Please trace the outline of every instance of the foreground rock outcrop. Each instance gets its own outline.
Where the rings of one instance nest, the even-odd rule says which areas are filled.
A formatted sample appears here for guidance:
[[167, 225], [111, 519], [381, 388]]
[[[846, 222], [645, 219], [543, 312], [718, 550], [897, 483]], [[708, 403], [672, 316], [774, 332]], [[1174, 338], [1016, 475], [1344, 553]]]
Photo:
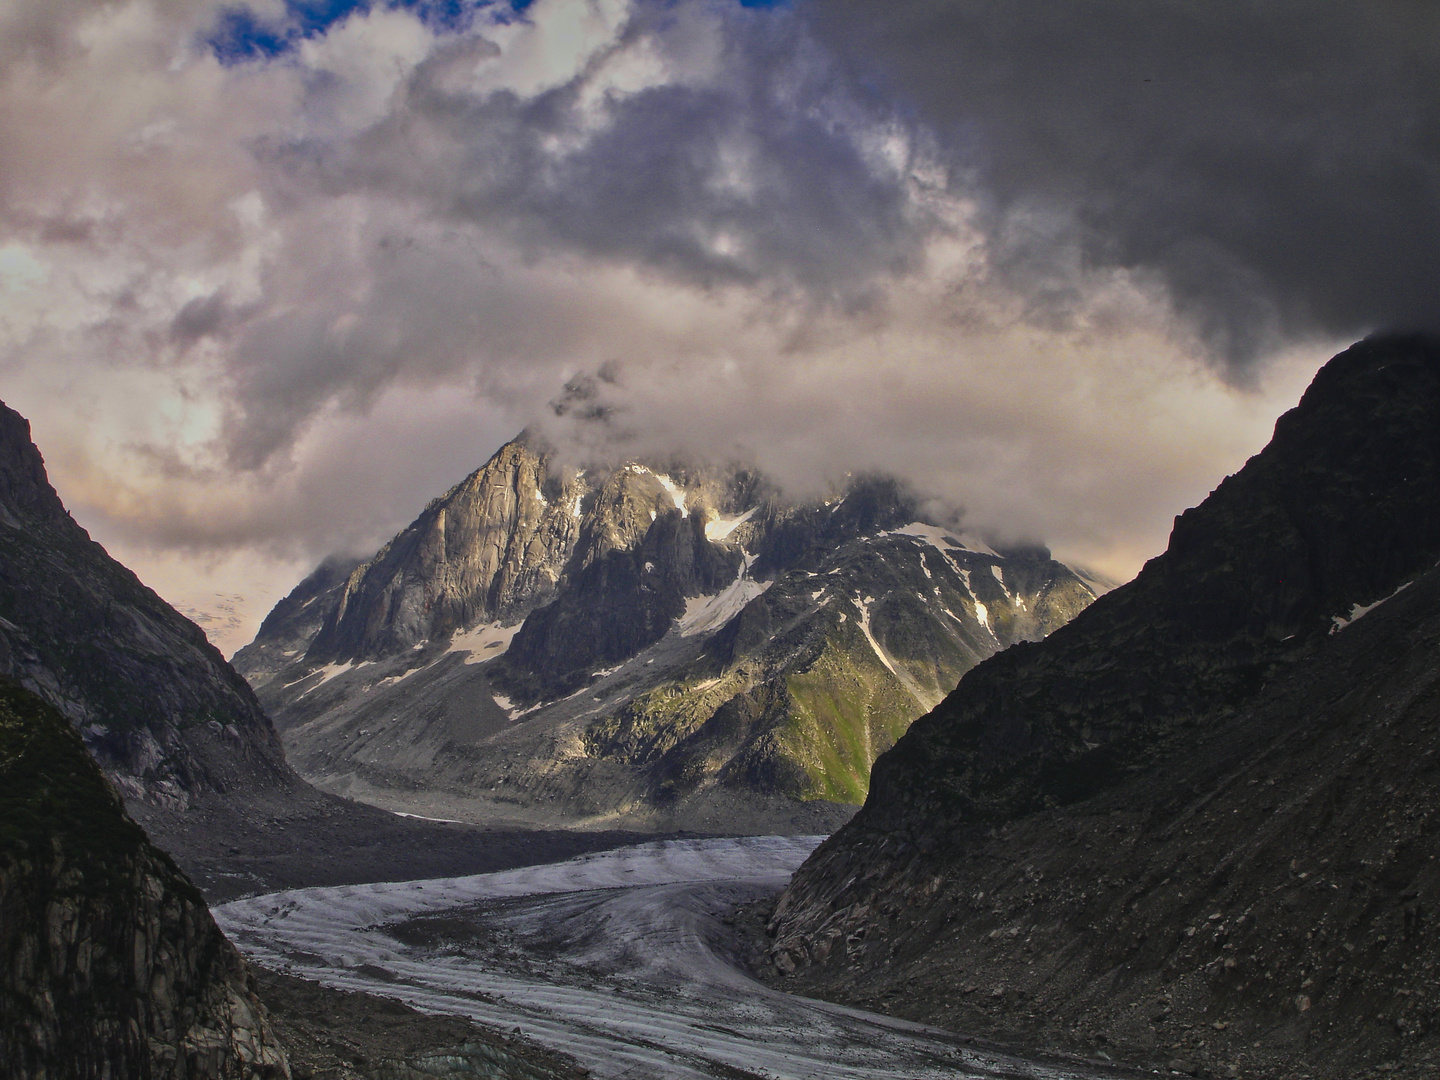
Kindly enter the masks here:
[[775, 911], [773, 959], [801, 989], [884, 1006], [915, 1017], [1220, 1075], [1351, 1076], [1370, 1067], [1432, 1076], [1440, 1049], [1440, 941], [1428, 924], [1440, 884], [1440, 569], [1440, 341], [1386, 336], [1361, 343], [1327, 364], [1266, 449], [1176, 524], [1168, 552], [1042, 643], [1017, 646], [983, 663], [876, 764], [866, 807], [801, 868]]
[[216, 926], [200, 894], [125, 814], [121, 802], [64, 718], [37, 697], [7, 679], [0, 683], [0, 1018], [0, 1075], [11, 1077], [139, 1078], [146, 1080], [275, 1080], [291, 1074], [244, 963]]

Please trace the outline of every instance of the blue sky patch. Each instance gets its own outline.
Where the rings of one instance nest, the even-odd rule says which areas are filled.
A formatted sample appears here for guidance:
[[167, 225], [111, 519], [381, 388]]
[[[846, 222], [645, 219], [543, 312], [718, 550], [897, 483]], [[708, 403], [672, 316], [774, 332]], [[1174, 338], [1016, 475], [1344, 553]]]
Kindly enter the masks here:
[[[457, 32], [468, 26], [475, 12], [480, 9], [500, 7], [518, 13], [530, 7], [534, 0], [286, 0], [286, 15], [279, 20], [263, 20], [246, 6], [238, 5], [224, 10], [206, 43], [223, 63], [229, 65], [273, 58], [293, 49], [300, 41], [326, 32], [328, 28], [357, 12], [366, 12], [377, 6], [413, 10], [426, 24], [439, 31]], [[744, 8], [766, 8], [788, 6], [792, 0], [736, 0]]]
[[232, 64], [272, 58], [287, 52], [304, 39], [325, 33], [330, 27], [357, 12], [366, 12], [377, 6], [412, 10], [427, 24], [438, 30], [455, 32], [468, 25], [476, 10], [499, 5], [520, 13], [531, 5], [532, 0], [286, 0], [286, 15], [280, 20], [262, 20], [249, 7], [237, 6], [224, 10], [207, 43], [222, 63]]

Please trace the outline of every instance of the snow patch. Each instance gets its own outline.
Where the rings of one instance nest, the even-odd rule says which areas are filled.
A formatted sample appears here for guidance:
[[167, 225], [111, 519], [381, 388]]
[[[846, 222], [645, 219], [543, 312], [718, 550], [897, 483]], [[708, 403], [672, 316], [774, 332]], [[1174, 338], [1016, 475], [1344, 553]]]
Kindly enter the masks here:
[[498, 622], [479, 625], [469, 630], [454, 634], [446, 650], [446, 654], [458, 652], [466, 653], [465, 664], [477, 664], [503, 654], [508, 648], [511, 641], [520, 628], [520, 623], [510, 626], [503, 626]]
[[1004, 580], [1001, 568], [996, 564], [990, 564], [989, 568], [992, 575], [1007, 597], [1011, 597], [1011, 592]]
[[924, 690], [909, 673], [897, 667], [873, 635], [870, 624], [870, 608], [874, 601], [872, 597], [867, 596], [857, 604], [860, 614], [859, 625], [875, 653], [884, 665], [914, 699], [927, 709], [933, 708], [939, 701]]
[[974, 604], [976, 618], [987, 631], [991, 632], [993, 637], [994, 632], [988, 620], [988, 609], [985, 604], [977, 600]]
[[342, 664], [330, 664], [325, 666], [322, 670], [324, 673], [320, 681], [317, 686], [321, 685], [357, 666], [354, 662], [349, 662]]
[[[366, 662], [358, 664], [352, 661], [341, 664], [329, 664], [320, 669], [322, 676], [319, 681], [302, 692], [299, 697], [303, 697], [336, 677], [360, 666], [365, 666]], [[312, 671], [301, 679], [290, 682], [287, 686], [312, 678], [315, 673]]]
[[1401, 585], [1387, 596], [1368, 605], [1353, 605], [1348, 617], [1335, 615], [1332, 619], [1333, 625], [1328, 633], [1334, 634], [1346, 628], [1400, 593], [1410, 586], [1414, 580]]
[[899, 679], [900, 675], [893, 664], [872, 633], [870, 625], [870, 606], [874, 601], [873, 597], [866, 597], [856, 603], [859, 613], [858, 623], [863, 633], [876, 655], [887, 669]]
[[711, 541], [717, 541], [725, 539], [740, 525], [749, 520], [754, 514], [757, 508], [753, 508], [738, 516], [717, 516], [707, 521], [704, 529], [706, 538]]
[[457, 819], [448, 819], [395, 811], [390, 812], [395, 816], [426, 821], [445, 823], [466, 824]]
[[656, 478], [669, 494], [675, 506], [681, 513], [683, 517], [688, 517], [689, 512], [685, 503], [685, 492], [666, 474], [654, 474]]
[[677, 628], [682, 637], [690, 637], [716, 630], [723, 626], [751, 601], [765, 592], [772, 582], [758, 582], [748, 578], [743, 569], [734, 582], [720, 593], [687, 599], [685, 612], [678, 619]]
[[917, 521], [880, 535], [900, 535], [913, 537], [924, 541], [942, 552], [957, 549], [998, 557], [998, 553], [982, 540], [970, 533], [944, 529], [921, 521]]

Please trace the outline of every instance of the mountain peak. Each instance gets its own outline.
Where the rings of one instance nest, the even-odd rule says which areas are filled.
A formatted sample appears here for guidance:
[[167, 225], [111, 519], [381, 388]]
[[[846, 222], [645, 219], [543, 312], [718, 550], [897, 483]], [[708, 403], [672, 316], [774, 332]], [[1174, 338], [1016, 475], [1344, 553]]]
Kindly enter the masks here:
[[28, 420], [4, 404], [0, 402], [0, 509], [18, 518], [48, 518], [69, 517], [60, 499], [48, 480], [43, 459], [32, 439]]
[[791, 501], [754, 469], [660, 457], [574, 470], [520, 439], [507, 444], [343, 581], [299, 586], [236, 659], [275, 716], [302, 771], [335, 789], [394, 806], [401, 791], [468, 800], [466, 811], [551, 822], [623, 812], [638, 825], [710, 829], [741, 814], [759, 829], [804, 819], [806, 832], [833, 826], [864, 793], [870, 761], [978, 660], [1016, 641], [1042, 636], [1094, 599], [1084, 582], [1036, 548], [1006, 559], [984, 545], [923, 522], [918, 498], [893, 476], [856, 476], [829, 499]]

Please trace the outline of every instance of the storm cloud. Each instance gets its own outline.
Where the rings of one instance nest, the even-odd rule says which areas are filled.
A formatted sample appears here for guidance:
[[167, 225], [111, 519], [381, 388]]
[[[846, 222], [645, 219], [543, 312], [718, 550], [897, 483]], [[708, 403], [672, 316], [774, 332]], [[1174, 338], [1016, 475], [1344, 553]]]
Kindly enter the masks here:
[[[30, 416], [61, 492], [86, 525], [170, 597], [249, 594], [263, 607], [325, 553], [371, 549], [523, 426], [539, 423], [573, 455], [671, 454], [752, 460], [795, 493], [820, 491], [850, 470], [893, 470], [998, 536], [1049, 541], [1059, 553], [1123, 576], [1161, 546], [1169, 520], [1257, 449], [1318, 364], [1348, 339], [1379, 327], [1435, 324], [1437, 231], [1436, 17], [1431, 6], [1091, 2], [1067, 5], [838, 0], [746, 7], [733, 0], [538, 0], [518, 11], [506, 3], [327, 5], [16, 0], [0, 16], [0, 396]], [[571, 379], [602, 371], [603, 426], [555, 416], [548, 406]]]
[[980, 0], [916, 0], [881, 6], [855, 0], [808, 4], [807, 21], [858, 83], [930, 127], [960, 183], [982, 201], [986, 231], [1011, 281], [1042, 306], [1063, 300], [1068, 259], [1153, 274], [1174, 304], [1237, 375], [1284, 342], [1304, 335], [1355, 336], [1377, 328], [1440, 326], [1440, 6], [1409, 0], [1356, 4], [1194, 2], [1190, 0], [1122, 0], [1042, 5], [1006, 4]]

